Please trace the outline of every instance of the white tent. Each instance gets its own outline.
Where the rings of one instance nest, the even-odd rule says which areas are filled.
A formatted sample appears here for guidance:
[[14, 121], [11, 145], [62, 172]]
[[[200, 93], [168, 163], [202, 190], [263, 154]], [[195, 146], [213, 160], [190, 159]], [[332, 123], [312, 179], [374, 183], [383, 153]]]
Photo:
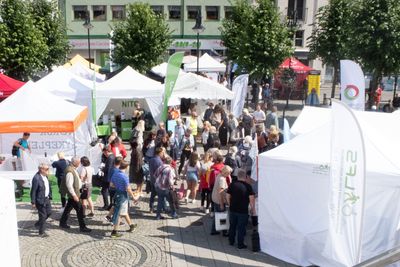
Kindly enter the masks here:
[[67, 70], [78, 76], [83, 78], [89, 80], [93, 81], [93, 73], [95, 76], [95, 81], [100, 83], [105, 81], [106, 78], [104, 74], [101, 74], [90, 69], [81, 63], [77, 62], [77, 63], [73, 65], [69, 68], [67, 68]]
[[[280, 259], [299, 265], [340, 266], [344, 265], [333, 261], [328, 252], [323, 250], [327, 241], [329, 218], [328, 220], [329, 183], [330, 145], [331, 123], [329, 118], [324, 125], [301, 134], [287, 143], [282, 145], [259, 156], [259, 188], [263, 188], [259, 194], [259, 227], [262, 251]], [[356, 112], [364, 136], [366, 151], [366, 187], [364, 221], [362, 244], [362, 259], [366, 260], [400, 244], [400, 233], [398, 229], [400, 218], [400, 208], [392, 203], [397, 203], [400, 196], [400, 159], [398, 155], [400, 144], [396, 141], [400, 132], [400, 126], [397, 122], [399, 117], [393, 114], [389, 114], [365, 112]]]
[[[222, 63], [219, 62], [206, 53], [204, 55], [199, 58], [199, 71], [202, 72], [225, 72], [226, 70], [226, 65]], [[197, 61], [194, 61], [196, 62], [185, 64], [184, 66], [184, 70], [188, 72], [196, 72], [197, 70]]]
[[[164, 77], [166, 76], [168, 63], [164, 62], [165, 63], [162, 63], [156, 66], [151, 69], [152, 71], [153, 72], [158, 75], [162, 77]], [[186, 73], [182, 70], [180, 70], [179, 73], [179, 75]]]
[[[28, 132], [32, 133], [30, 139], [32, 153], [43, 155], [46, 151], [50, 155], [59, 151], [63, 151], [69, 154], [73, 154], [75, 148], [74, 143], [76, 142], [77, 151], [80, 155], [84, 155], [90, 140], [85, 122], [88, 115], [88, 108], [65, 101], [61, 98], [37, 88], [37, 83], [29, 82], [4, 101], [0, 103], [0, 135], [1, 151], [10, 154], [12, 143], [20, 137], [22, 132]], [[59, 140], [55, 140], [58, 136]], [[9, 133], [15, 133], [14, 135]]]
[[110, 79], [98, 85], [96, 90], [97, 108], [96, 108], [98, 120], [111, 99], [145, 99], [148, 106], [156, 122], [159, 121], [161, 111], [163, 94], [163, 86], [162, 84], [147, 77], [137, 72], [129, 66]]
[[233, 99], [233, 92], [228, 89], [224, 86], [216, 82], [202, 76], [191, 73], [187, 73], [185, 74], [179, 75], [172, 93], [171, 98], [172, 99], [186, 98], [197, 99], [211, 100], [220, 99]]

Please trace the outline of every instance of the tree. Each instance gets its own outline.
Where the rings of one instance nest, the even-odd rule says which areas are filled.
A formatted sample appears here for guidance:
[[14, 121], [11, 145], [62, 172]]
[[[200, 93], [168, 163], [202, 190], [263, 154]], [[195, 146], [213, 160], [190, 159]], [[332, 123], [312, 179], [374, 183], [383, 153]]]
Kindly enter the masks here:
[[60, 65], [66, 62], [67, 56], [71, 50], [66, 33], [66, 28], [65, 23], [60, 13], [57, 8], [57, 2], [54, 0], [32, 0], [30, 4], [36, 28], [41, 30], [47, 46], [49, 50], [43, 63], [46, 66], [47, 70], [51, 70], [51, 67], [55, 65]]
[[127, 19], [115, 25], [113, 34], [111, 39], [115, 45], [115, 47], [112, 55], [114, 62], [122, 66], [130, 65], [135, 69], [141, 72], [143, 72], [160, 63], [163, 56], [172, 42], [171, 36], [171, 32], [163, 17], [155, 14], [148, 4], [138, 3], [128, 5], [127, 10]]
[[369, 99], [370, 106], [373, 100], [373, 94], [383, 75], [397, 74], [400, 69], [400, 2], [397, 0], [359, 0], [356, 2], [353, 19], [353, 32], [351, 36], [351, 42], [353, 46], [352, 52], [355, 56], [362, 64], [366, 70], [372, 73], [372, 78], [370, 86]]
[[248, 71], [251, 76], [255, 78], [264, 78], [267, 76], [272, 75], [282, 62], [286, 58], [293, 53], [291, 33], [281, 20], [277, 9], [272, 0], [256, 0], [255, 5], [251, 5], [248, 0], [236, 0], [233, 6], [232, 17], [223, 20], [221, 31], [222, 39], [227, 50], [227, 57], [235, 62], [242, 68]]
[[4, 69], [6, 74], [14, 78], [21, 80], [26, 80], [39, 70], [43, 69], [43, 63], [47, 53], [49, 52], [41, 31], [35, 27], [30, 8], [24, 0], [0, 0], [0, 68]]
[[308, 45], [310, 49], [310, 56], [314, 58], [318, 57], [322, 59], [323, 63], [332, 65], [334, 68], [334, 75], [332, 85], [331, 98], [335, 98], [335, 88], [338, 81], [338, 76], [340, 65], [340, 59], [351, 59], [351, 46], [352, 36], [351, 32], [353, 11], [350, 0], [331, 0], [329, 4], [320, 8], [316, 16], [316, 22], [313, 29], [312, 34], [308, 39]]

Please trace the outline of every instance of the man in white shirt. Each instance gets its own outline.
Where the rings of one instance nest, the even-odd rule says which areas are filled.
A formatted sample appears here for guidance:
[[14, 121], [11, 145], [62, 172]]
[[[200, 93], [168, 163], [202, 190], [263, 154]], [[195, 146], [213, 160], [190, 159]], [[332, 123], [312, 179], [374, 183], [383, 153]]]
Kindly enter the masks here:
[[65, 174], [61, 184], [61, 192], [63, 195], [68, 194], [68, 200], [60, 221], [60, 227], [63, 228], [68, 229], [71, 227], [67, 223], [68, 218], [71, 211], [73, 208], [76, 211], [80, 229], [81, 232], [90, 232], [92, 229], [87, 228], [83, 217], [83, 210], [82, 206], [80, 202], [80, 191], [82, 184], [79, 175], [76, 170], [80, 163], [80, 158], [75, 156], [71, 159], [71, 163], [65, 170]]
[[39, 220], [35, 223], [35, 227], [39, 228], [39, 236], [44, 237], [49, 236], [45, 232], [44, 224], [46, 220], [51, 214], [51, 205], [50, 201], [52, 198], [52, 194], [50, 185], [48, 179], [48, 174], [49, 166], [45, 163], [40, 163], [38, 172], [35, 175], [32, 180], [31, 194], [31, 201], [32, 207], [38, 209]]
[[266, 115], [264, 111], [262, 109], [261, 111], [261, 106], [258, 104], [256, 107], [256, 109], [253, 114], [253, 116], [254, 122], [256, 126], [258, 125], [262, 125], [264, 128], [264, 124], [266, 119]]

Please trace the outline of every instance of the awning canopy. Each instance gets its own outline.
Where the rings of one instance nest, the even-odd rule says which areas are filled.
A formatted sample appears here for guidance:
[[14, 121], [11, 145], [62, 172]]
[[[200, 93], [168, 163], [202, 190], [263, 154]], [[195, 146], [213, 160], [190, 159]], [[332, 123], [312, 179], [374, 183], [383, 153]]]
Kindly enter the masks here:
[[304, 64], [295, 58], [291, 57], [293, 58], [288, 58], [281, 64], [279, 68], [283, 69], [286, 68], [290, 68], [294, 70], [295, 72], [300, 73], [304, 73], [313, 70], [312, 68]]
[[[199, 58], [199, 71], [202, 72], [225, 72], [226, 70], [226, 65], [222, 63], [219, 62], [206, 53], [204, 55]], [[184, 65], [184, 70], [188, 72], [196, 72], [197, 70], [197, 61], [194, 61], [194, 62], [187, 64]]]
[[42, 132], [74, 132], [88, 116], [88, 111], [87, 107], [82, 106], [71, 103], [42, 90], [38, 90], [37, 85], [32, 82], [28, 82], [10, 97], [0, 103], [0, 133]]
[[0, 73], [0, 99], [6, 98], [8, 97], [26, 83], [19, 81]]
[[94, 69], [97, 73], [101, 67], [102, 66], [97, 65], [93, 63], [91, 63], [80, 55], [78, 54], [75, 56], [69, 61], [65, 64], [64, 63], [64, 67], [68, 68], [73, 66], [77, 63], [79, 63], [87, 67], [88, 68]]

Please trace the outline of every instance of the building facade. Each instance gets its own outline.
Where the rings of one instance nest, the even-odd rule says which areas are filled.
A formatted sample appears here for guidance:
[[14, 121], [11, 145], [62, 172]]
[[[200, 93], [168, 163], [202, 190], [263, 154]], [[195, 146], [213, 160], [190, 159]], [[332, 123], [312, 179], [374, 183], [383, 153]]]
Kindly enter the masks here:
[[[169, 51], [186, 51], [191, 54], [195, 54], [197, 46], [196, 35], [192, 28], [195, 24], [196, 16], [199, 9], [201, 12], [205, 29], [200, 35], [200, 51], [209, 53], [213, 56], [224, 56], [225, 48], [221, 41], [219, 28], [222, 24], [222, 20], [228, 17], [232, 11], [231, 0], [141, 0], [141, 2], [148, 3], [155, 12], [163, 14], [172, 31], [173, 42]], [[68, 30], [67, 35], [73, 48], [70, 57], [79, 54], [88, 59], [88, 31], [83, 25], [88, 11], [93, 26], [90, 30], [90, 57], [94, 63], [103, 66], [108, 62], [111, 44], [109, 38], [113, 25], [126, 18], [126, 5], [136, 0], [115, 0], [111, 1], [101, 0], [59, 0], [60, 9], [66, 20]], [[325, 73], [319, 60], [309, 60], [308, 56], [307, 39], [311, 34], [316, 12], [322, 6], [328, 4], [328, 0], [274, 0], [284, 21], [288, 16], [295, 16], [297, 20], [298, 30], [294, 36], [295, 56], [308, 65]]]

